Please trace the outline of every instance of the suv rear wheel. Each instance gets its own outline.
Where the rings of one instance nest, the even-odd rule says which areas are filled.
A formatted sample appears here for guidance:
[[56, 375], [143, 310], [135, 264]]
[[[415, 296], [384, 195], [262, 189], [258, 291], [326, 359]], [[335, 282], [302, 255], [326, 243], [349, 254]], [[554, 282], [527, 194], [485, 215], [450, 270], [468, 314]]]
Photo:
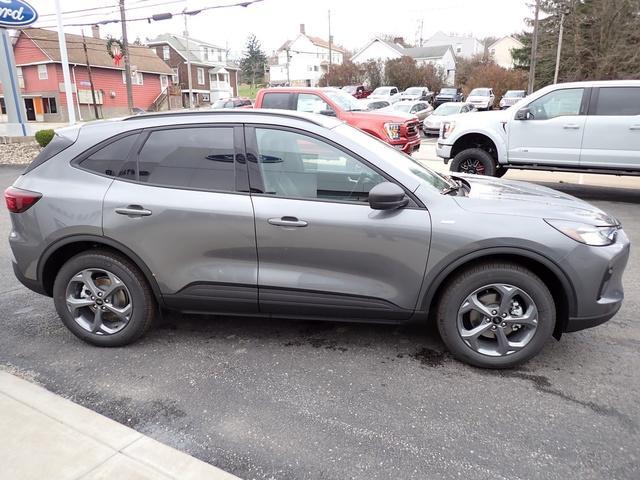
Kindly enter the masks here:
[[548, 288], [533, 272], [516, 264], [503, 262], [488, 262], [463, 271], [449, 282], [438, 306], [437, 317], [438, 328], [444, 342], [452, 354], [461, 361], [483, 368], [510, 368], [525, 362], [537, 354], [552, 335], [556, 319], [555, 305]]
[[487, 152], [479, 148], [469, 148], [458, 153], [454, 158], [451, 164], [450, 171], [455, 172], [480, 175], [495, 176], [496, 174], [496, 163], [493, 157]]
[[53, 293], [56, 309], [66, 327], [76, 336], [95, 345], [109, 347], [122, 346], [133, 342], [139, 338], [149, 329], [156, 315], [156, 303], [151, 289], [143, 275], [136, 266], [123, 256], [108, 251], [92, 250], [77, 255], [68, 260], [59, 271], [54, 282]]

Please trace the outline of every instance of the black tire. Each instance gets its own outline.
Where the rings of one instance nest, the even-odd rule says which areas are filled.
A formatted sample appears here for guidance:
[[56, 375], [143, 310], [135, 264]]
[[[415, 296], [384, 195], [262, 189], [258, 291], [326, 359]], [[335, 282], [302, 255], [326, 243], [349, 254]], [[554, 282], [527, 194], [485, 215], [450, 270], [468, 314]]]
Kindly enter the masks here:
[[[151, 288], [143, 275], [137, 267], [124, 256], [105, 250], [91, 250], [79, 254], [68, 260], [60, 269], [54, 281], [53, 294], [56, 309], [64, 325], [77, 337], [96, 346], [109, 347], [117, 347], [126, 345], [136, 341], [150, 328], [156, 316], [157, 310], [157, 303]], [[108, 271], [117, 276], [120, 281], [125, 285], [130, 297], [131, 310], [130, 317], [121, 330], [111, 334], [93, 333], [85, 329], [77, 323], [67, 306], [66, 299], [68, 284], [76, 274], [87, 269], [96, 269]]]
[[[529, 360], [540, 352], [553, 333], [556, 320], [556, 310], [552, 295], [542, 280], [529, 270], [514, 263], [495, 261], [477, 265], [461, 272], [448, 282], [438, 304], [437, 315], [437, 323], [441, 338], [453, 356], [461, 361], [478, 367], [496, 369], [512, 368]], [[478, 352], [464, 341], [458, 328], [458, 312], [469, 295], [489, 284], [500, 283], [514, 286], [528, 294], [537, 308], [537, 326], [530, 340], [521, 350], [501, 356], [491, 356]]]
[[451, 164], [450, 171], [461, 173], [472, 173], [478, 175], [496, 176], [496, 163], [492, 156], [487, 152], [479, 148], [469, 148], [458, 153], [454, 158]]
[[498, 166], [496, 169], [495, 175], [497, 178], [501, 178], [502, 177], [508, 172], [508, 167]]

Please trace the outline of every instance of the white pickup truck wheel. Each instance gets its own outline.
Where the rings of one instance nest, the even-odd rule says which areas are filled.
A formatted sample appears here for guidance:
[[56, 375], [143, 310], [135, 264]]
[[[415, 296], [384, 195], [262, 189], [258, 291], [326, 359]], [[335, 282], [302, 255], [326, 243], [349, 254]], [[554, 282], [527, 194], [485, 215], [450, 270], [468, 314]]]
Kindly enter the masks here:
[[455, 172], [479, 175], [497, 176], [496, 171], [497, 168], [496, 163], [492, 156], [487, 152], [479, 148], [469, 148], [458, 153], [454, 158], [451, 164], [450, 171]]

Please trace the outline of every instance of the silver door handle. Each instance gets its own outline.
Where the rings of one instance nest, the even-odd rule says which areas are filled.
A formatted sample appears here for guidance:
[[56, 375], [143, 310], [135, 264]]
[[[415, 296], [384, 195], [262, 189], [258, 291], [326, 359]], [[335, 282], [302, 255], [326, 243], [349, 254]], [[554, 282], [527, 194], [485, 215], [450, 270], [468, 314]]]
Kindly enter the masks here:
[[127, 207], [120, 207], [115, 209], [116, 214], [131, 216], [148, 216], [152, 215], [152, 211], [138, 206], [133, 206], [131, 205]]
[[566, 124], [562, 126], [564, 127], [562, 128], [567, 129], [578, 129], [581, 127], [577, 124]]
[[629, 128], [629, 130], [640, 130], [640, 125], [631, 125]]
[[275, 226], [292, 227], [306, 227], [308, 224], [308, 222], [298, 219], [294, 217], [285, 216], [280, 218], [272, 218], [268, 219], [268, 223]]

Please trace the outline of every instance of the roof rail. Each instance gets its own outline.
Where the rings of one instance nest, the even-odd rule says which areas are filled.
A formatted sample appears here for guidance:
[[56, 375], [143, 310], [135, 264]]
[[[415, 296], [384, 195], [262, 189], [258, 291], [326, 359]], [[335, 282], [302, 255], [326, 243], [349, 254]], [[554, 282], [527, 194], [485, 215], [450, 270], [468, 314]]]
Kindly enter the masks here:
[[122, 118], [121, 121], [130, 121], [154, 118], [165, 118], [176, 117], [199, 116], [226, 115], [239, 115], [256, 114], [260, 115], [282, 117], [296, 119], [308, 122], [320, 126], [324, 126], [321, 122], [308, 115], [297, 113], [291, 113], [285, 110], [261, 109], [240, 109], [201, 110], [156, 112], [134, 115]]

